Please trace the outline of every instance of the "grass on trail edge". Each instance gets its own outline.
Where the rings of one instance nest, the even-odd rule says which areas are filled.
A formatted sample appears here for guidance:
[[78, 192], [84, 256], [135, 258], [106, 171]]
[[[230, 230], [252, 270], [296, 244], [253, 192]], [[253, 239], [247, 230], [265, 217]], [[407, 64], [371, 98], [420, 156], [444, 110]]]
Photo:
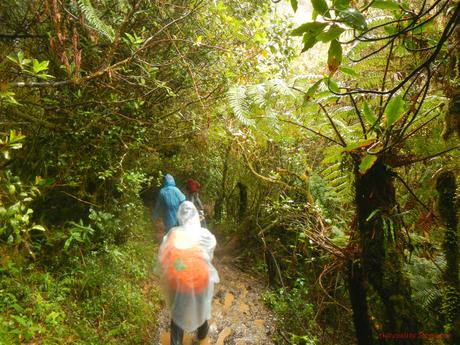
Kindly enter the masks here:
[[157, 317], [162, 304], [158, 288], [152, 283], [153, 267], [157, 250], [152, 224], [144, 219], [142, 225], [132, 231], [127, 242], [121, 246], [104, 245], [96, 251], [87, 251], [85, 255], [78, 255], [78, 251], [58, 253], [66, 263], [58, 268], [29, 260], [14, 252], [9, 248], [0, 246], [0, 335], [0, 345], [28, 344], [145, 344], [151, 342], [157, 330]]

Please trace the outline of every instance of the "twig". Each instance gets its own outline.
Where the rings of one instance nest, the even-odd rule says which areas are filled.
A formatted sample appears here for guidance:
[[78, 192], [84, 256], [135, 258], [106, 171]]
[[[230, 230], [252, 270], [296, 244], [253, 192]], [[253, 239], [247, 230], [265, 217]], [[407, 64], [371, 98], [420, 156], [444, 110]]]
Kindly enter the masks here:
[[251, 172], [257, 177], [267, 182], [278, 184], [288, 189], [296, 189], [296, 188], [289, 185], [283, 181], [282, 181], [268, 177], [265, 176], [260, 174], [255, 170], [245, 152], [244, 153], [244, 148], [241, 143], [237, 141], [237, 143], [241, 150], [241, 154], [242, 154]]
[[118, 48], [121, 38], [129, 24], [130, 21], [136, 12], [139, 6], [142, 2], [144, 0], [140, 0], [135, 2], [134, 3], [131, 9], [127, 15], [126, 16], [116, 33], [115, 36], [113, 43], [108, 52], [106, 58], [107, 64], [110, 64], [111, 60], [112, 60], [113, 56]]
[[292, 345], [293, 345], [295, 344], [291, 342], [280, 329], [277, 329], [277, 331], [281, 336], [286, 343]]
[[430, 211], [430, 210], [416, 195], [404, 180], [396, 172], [395, 176], [405, 187], [409, 192], [416, 200], [420, 205], [428, 211]]
[[[421, 129], [425, 127], [427, 125], [432, 121], [440, 116], [442, 114], [437, 114], [437, 115], [433, 117], [419, 126], [403, 137], [399, 140], [395, 142], [394, 143], [383, 150], [382, 151], [382, 152], [387, 151], [391, 150], [390, 149], [403, 142]], [[427, 111], [424, 115], [425, 117], [435, 109], [439, 107], [439, 105]]]
[[367, 139], [367, 133], [365, 125], [363, 120], [362, 115], [358, 107], [354, 98], [353, 99], [353, 95], [349, 95], [350, 98], [353, 105], [355, 109], [355, 111], [357, 115], [361, 125], [364, 137], [364, 139]]
[[97, 205], [88, 201], [84, 200], [81, 199], [71, 194], [64, 191], [62, 191], [60, 192], [75, 199], [83, 203], [91, 205], [97, 207], [99, 207], [99, 205]]
[[46, 39], [47, 37], [47, 35], [43, 35], [27, 34], [0, 34], [0, 40], [4, 39], [7, 40], [25, 39], [28, 38], [42, 38]]
[[425, 161], [429, 159], [437, 157], [442, 155], [446, 153], [460, 148], [460, 146], [457, 146], [450, 148], [432, 155], [426, 157], [415, 159], [410, 161], [402, 162], [398, 164], [393, 165], [392, 167], [400, 167], [409, 165], [415, 163]]
[[304, 125], [294, 121], [283, 119], [278, 119], [279, 121], [289, 123], [300, 127], [321, 137], [338, 145], [340, 145], [341, 144], [337, 141], [327, 136], [308, 127], [304, 126]]
[[412, 117], [407, 124], [407, 126], [404, 122], [402, 126], [403, 128], [401, 132], [400, 137], [401, 138], [402, 137], [414, 121], [421, 109], [427, 96], [430, 86], [431, 72], [428, 66], [427, 67], [427, 79], [425, 84], [418, 94], [414, 101], [415, 105], [422, 93], [423, 93], [422, 97]]
[[341, 146], [346, 147], [347, 145], [345, 141], [338, 130], [338, 129], [330, 116], [324, 106], [320, 103], [317, 104], [321, 107], [321, 108], [327, 117], [330, 123], [339, 139], [341, 143]]
[[[390, 64], [391, 59], [392, 61], [392, 56], [394, 45], [395, 40], [391, 40], [391, 47], [390, 45], [387, 61], [385, 67], [384, 75], [383, 76], [381, 90], [384, 91], [385, 89], [386, 79], [387, 77]], [[383, 111], [382, 104], [383, 106], [383, 95], [380, 95], [380, 103], [379, 101], [380, 109], [381, 114]]]

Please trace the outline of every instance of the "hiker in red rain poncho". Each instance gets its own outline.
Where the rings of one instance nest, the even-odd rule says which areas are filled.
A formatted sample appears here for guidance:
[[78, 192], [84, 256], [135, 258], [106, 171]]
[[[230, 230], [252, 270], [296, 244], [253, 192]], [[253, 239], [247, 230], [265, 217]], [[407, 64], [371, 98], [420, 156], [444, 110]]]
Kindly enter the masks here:
[[183, 331], [191, 332], [198, 330], [198, 339], [205, 339], [209, 328], [208, 321], [211, 316], [211, 305], [214, 289], [214, 284], [219, 282], [218, 273], [211, 263], [216, 243], [215, 237], [210, 231], [201, 227], [198, 212], [193, 203], [185, 200], [179, 207], [177, 214], [179, 226], [172, 228], [164, 237], [159, 252], [158, 261], [162, 284], [171, 316], [171, 345], [182, 345]]

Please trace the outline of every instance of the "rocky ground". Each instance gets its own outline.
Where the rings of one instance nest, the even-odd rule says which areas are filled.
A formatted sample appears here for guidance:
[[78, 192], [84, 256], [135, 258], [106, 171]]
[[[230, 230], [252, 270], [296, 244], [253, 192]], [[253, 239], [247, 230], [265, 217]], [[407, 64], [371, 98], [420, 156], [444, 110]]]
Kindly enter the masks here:
[[[215, 288], [215, 294], [208, 338], [200, 342], [195, 339], [194, 334], [187, 334], [184, 338], [184, 345], [267, 345], [274, 344], [271, 338], [275, 329], [275, 321], [274, 317], [261, 301], [261, 297], [265, 289], [264, 283], [257, 279], [241, 271], [225, 259], [214, 258], [214, 263], [219, 273], [221, 281]], [[153, 345], [169, 345], [169, 317], [165, 307], [161, 314], [159, 322], [160, 327], [154, 341]]]

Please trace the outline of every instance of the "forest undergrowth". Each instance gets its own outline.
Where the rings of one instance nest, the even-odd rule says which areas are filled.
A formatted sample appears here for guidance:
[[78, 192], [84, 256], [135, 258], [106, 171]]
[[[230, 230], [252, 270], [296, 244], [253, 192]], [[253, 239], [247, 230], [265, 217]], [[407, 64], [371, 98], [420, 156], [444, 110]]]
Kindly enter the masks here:
[[120, 246], [105, 245], [97, 250], [83, 254], [81, 250], [71, 250], [55, 258], [45, 257], [30, 261], [18, 255], [13, 251], [3, 249], [1, 254], [0, 307], [0, 345], [33, 344], [150, 344], [158, 325], [158, 314], [161, 307], [161, 298], [158, 287], [151, 287], [153, 268], [157, 246], [150, 221], [145, 222], [130, 234], [127, 242]]

